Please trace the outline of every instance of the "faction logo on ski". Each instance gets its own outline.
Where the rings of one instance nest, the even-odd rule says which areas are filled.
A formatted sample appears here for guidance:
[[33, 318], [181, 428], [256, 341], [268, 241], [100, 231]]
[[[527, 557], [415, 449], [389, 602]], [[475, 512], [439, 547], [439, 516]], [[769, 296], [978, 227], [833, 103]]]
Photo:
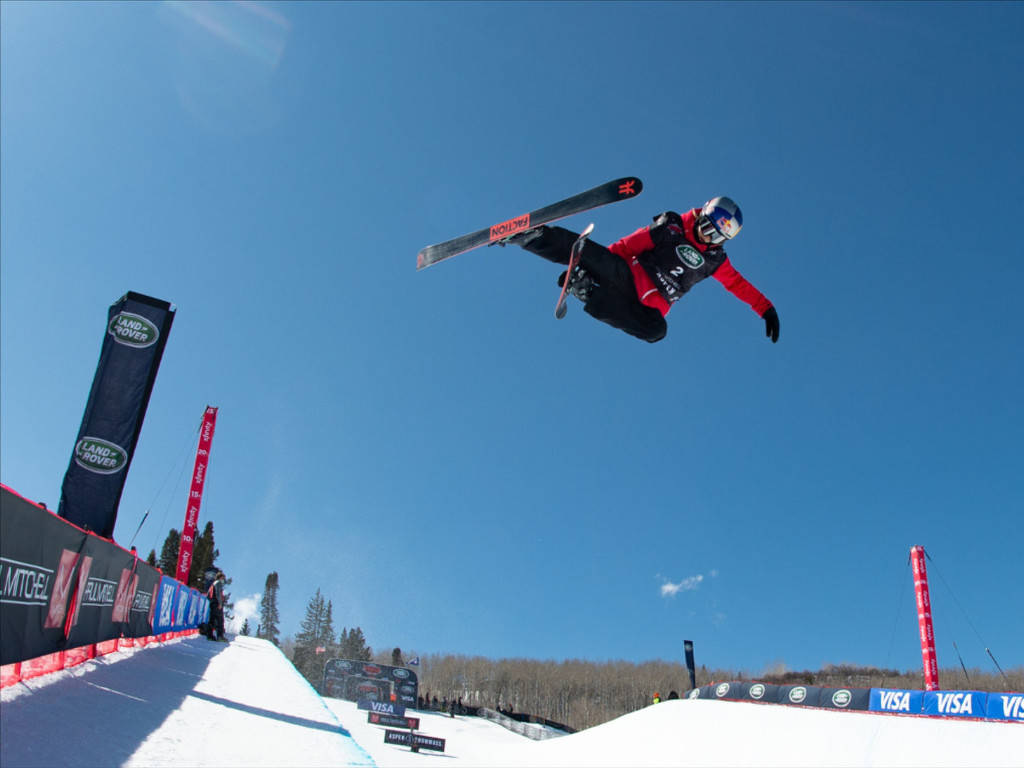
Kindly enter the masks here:
[[490, 240], [492, 241], [503, 238], [530, 228], [530, 214], [526, 214], [498, 224], [490, 226]]
[[705, 262], [704, 258], [698, 250], [689, 245], [684, 244], [676, 247], [676, 251], [677, 255], [681, 261], [692, 269], [696, 269], [702, 266]]
[[631, 179], [619, 185], [618, 191], [620, 196], [631, 196], [638, 193], [635, 186], [637, 179]]
[[128, 461], [127, 452], [119, 446], [109, 441], [99, 438], [86, 436], [80, 439], [76, 445], [74, 451], [76, 463], [83, 468], [99, 474], [113, 474], [124, 468]]

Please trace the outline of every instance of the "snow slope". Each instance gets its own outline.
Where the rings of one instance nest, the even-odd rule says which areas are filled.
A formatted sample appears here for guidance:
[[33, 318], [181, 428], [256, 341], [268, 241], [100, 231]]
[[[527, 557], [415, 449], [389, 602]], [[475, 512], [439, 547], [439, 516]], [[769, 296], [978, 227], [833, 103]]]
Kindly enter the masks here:
[[112, 655], [72, 670], [5, 689], [0, 697], [0, 764], [5, 768], [20, 766], [262, 766], [377, 765], [386, 768], [445, 766], [801, 766], [1024, 766], [1024, 727], [1018, 724], [943, 720], [703, 700], [675, 700], [648, 707], [581, 733], [535, 742], [482, 719], [409, 711], [421, 719], [420, 733], [447, 739], [445, 754], [383, 744], [383, 727], [371, 725], [353, 702], [320, 698], [275, 646], [261, 640], [237, 636], [228, 645], [197, 638]]

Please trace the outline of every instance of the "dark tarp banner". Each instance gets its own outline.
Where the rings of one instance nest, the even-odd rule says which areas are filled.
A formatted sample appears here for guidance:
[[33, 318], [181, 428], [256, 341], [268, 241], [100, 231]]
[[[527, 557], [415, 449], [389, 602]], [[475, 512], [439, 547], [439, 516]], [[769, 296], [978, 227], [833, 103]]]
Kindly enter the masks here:
[[0, 664], [10, 664], [59, 651], [121, 637], [145, 637], [152, 634], [154, 595], [161, 575], [159, 571], [111, 542], [89, 534], [4, 487], [0, 486], [0, 659]]
[[74, 524], [108, 538], [112, 537], [120, 499], [175, 312], [168, 302], [133, 292], [129, 292], [110, 307], [99, 361], [68, 469], [63, 481], [58, 514]]
[[690, 683], [690, 688], [692, 689], [696, 688], [695, 672], [694, 646], [692, 641], [684, 640], [684, 649], [685, 661], [688, 672]]
[[321, 693], [326, 696], [351, 700], [370, 699], [381, 701], [387, 700], [391, 693], [395, 694], [397, 702], [404, 706], [413, 707], [417, 706], [418, 688], [418, 680], [415, 672], [405, 667], [398, 667], [348, 659], [331, 659], [325, 663]]

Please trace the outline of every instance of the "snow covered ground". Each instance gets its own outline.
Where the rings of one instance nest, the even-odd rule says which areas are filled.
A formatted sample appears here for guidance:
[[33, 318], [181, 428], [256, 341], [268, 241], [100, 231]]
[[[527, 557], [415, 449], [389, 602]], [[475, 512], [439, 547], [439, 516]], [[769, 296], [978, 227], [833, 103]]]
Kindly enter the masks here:
[[113, 655], [43, 679], [15, 685], [0, 694], [0, 766], [22, 766], [264, 766], [377, 765], [383, 768], [413, 766], [696, 766], [847, 765], [1024, 766], [1024, 729], [1019, 724], [940, 720], [701, 700], [674, 700], [655, 705], [577, 734], [536, 742], [478, 718], [407, 712], [421, 719], [420, 733], [447, 739], [444, 754], [384, 744], [384, 728], [367, 723], [367, 714], [350, 702], [320, 698], [276, 648], [265, 641], [238, 636], [228, 644], [210, 642], [200, 637]]

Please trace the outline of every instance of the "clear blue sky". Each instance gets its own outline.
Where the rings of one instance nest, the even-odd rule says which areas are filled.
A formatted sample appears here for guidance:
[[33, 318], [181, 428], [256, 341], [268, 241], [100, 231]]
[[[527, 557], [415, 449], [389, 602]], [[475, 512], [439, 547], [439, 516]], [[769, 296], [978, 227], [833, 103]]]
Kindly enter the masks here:
[[[683, 638], [695, 640], [699, 663], [758, 672], [779, 661], [794, 669], [845, 662], [914, 669], [921, 665], [907, 551], [922, 543], [931, 556], [939, 665], [955, 667], [954, 640], [968, 665], [993, 671], [986, 645], [1006, 668], [1024, 664], [1024, 605], [1020, 588], [1022, 330], [1021, 175], [1024, 6], [1017, 4], [434, 3], [2, 5], [2, 388], [2, 482], [55, 509], [99, 353], [108, 305], [130, 289], [172, 302], [178, 310], [120, 508], [115, 540], [127, 545], [147, 508], [153, 510], [135, 543], [146, 553], [182, 524], [197, 427], [207, 403], [220, 408], [200, 526], [211, 518], [235, 599], [260, 592], [267, 572], [280, 572], [281, 632], [292, 635], [317, 587], [333, 602], [336, 627], [361, 625], [374, 648], [554, 659], [680, 659]], [[626, 174], [644, 179], [641, 197], [568, 220], [607, 244], [668, 209], [684, 210], [724, 193], [744, 209], [745, 230], [728, 248], [733, 264], [779, 308], [781, 341], [767, 342], [762, 321], [712, 279], [699, 285], [670, 313], [668, 338], [650, 346], [590, 319], [574, 299], [565, 321], [553, 319], [558, 268], [517, 248], [477, 250], [417, 273], [417, 250]]]

